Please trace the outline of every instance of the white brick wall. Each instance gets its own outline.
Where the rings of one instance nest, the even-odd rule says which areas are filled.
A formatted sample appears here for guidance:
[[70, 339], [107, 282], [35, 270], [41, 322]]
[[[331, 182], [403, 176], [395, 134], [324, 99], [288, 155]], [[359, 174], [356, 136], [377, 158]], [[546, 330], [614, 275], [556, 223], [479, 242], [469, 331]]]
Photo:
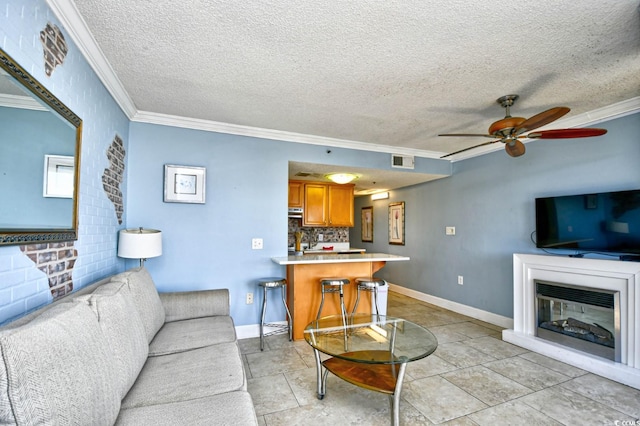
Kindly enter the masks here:
[[[43, 0], [0, 0], [0, 46], [83, 120], [79, 217], [79, 238], [74, 245], [79, 254], [73, 272], [74, 290], [94, 281], [124, 269], [124, 262], [116, 256], [117, 233], [120, 228], [113, 205], [103, 191], [101, 178], [103, 171], [110, 165], [105, 154], [117, 133], [122, 138], [126, 149], [128, 145], [129, 121], [110, 96], [85, 59], [78, 50], [66, 29], [59, 22]], [[18, 247], [5, 246], [0, 248], [0, 323], [51, 301], [48, 278]], [[69, 51], [63, 64], [56, 67], [50, 78], [45, 75], [43, 55], [39, 34], [49, 21], [61, 29], [69, 47]], [[126, 176], [121, 188], [126, 195]], [[126, 204], [124, 219], [126, 225]]]

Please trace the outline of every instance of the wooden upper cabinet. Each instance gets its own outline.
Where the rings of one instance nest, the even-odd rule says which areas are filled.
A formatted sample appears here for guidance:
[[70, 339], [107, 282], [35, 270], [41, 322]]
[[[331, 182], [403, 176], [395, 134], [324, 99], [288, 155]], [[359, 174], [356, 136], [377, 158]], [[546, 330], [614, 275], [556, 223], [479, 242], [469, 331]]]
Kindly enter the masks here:
[[304, 201], [303, 226], [328, 226], [328, 212], [327, 185], [319, 183], [306, 183], [304, 186]]
[[304, 203], [303, 226], [344, 227], [352, 227], [354, 224], [354, 209], [353, 205], [354, 191], [354, 185], [350, 184], [344, 185], [330, 184], [311, 182], [304, 183]]
[[298, 207], [302, 208], [304, 201], [304, 182], [298, 181], [289, 181], [288, 198], [288, 207]]
[[354, 185], [328, 185], [328, 215], [329, 221], [328, 225], [334, 227], [350, 227], [354, 226]]

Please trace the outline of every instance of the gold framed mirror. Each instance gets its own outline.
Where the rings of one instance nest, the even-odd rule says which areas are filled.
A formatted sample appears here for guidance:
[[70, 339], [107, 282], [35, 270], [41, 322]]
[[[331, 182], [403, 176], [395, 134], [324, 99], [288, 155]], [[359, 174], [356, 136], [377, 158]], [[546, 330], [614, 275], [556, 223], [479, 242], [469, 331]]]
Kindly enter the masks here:
[[[0, 245], [18, 245], [76, 240], [78, 235], [79, 178], [82, 128], [82, 120], [51, 93], [5, 52], [0, 48], [0, 201]], [[52, 163], [51, 158], [65, 157], [67, 162]], [[51, 190], [52, 181], [56, 185], [55, 190]]]

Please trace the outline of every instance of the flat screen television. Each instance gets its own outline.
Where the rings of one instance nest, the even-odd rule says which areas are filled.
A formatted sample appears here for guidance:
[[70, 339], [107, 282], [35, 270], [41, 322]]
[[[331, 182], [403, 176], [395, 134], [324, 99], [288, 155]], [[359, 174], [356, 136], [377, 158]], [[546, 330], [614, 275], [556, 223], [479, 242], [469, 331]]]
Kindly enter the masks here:
[[587, 252], [599, 252], [629, 254], [640, 254], [640, 190], [623, 191], [536, 198], [535, 202], [536, 214], [536, 247], [550, 249], [570, 249]]

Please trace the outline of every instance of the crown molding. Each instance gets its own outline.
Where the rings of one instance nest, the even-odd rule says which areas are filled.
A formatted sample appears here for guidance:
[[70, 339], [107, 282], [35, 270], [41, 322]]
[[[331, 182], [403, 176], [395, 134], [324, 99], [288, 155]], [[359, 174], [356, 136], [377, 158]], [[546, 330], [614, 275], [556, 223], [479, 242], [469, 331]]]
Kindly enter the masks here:
[[132, 121], [137, 122], [162, 125], [244, 136], [274, 140], [326, 146], [358, 150], [408, 155], [427, 158], [434, 158], [439, 159], [444, 153], [425, 150], [398, 147], [341, 139], [292, 132], [246, 126], [214, 121], [175, 116], [151, 112], [140, 111], [133, 117]]
[[85, 21], [72, 0], [46, 0], [47, 4], [59, 20], [91, 67], [105, 86], [116, 102], [127, 116], [130, 120], [136, 114], [137, 110], [133, 101], [126, 90], [90, 31]]
[[50, 111], [50, 110], [31, 97], [25, 96], [5, 94], [0, 94], [0, 106], [3, 107], [23, 109], [31, 110], [46, 111]]

